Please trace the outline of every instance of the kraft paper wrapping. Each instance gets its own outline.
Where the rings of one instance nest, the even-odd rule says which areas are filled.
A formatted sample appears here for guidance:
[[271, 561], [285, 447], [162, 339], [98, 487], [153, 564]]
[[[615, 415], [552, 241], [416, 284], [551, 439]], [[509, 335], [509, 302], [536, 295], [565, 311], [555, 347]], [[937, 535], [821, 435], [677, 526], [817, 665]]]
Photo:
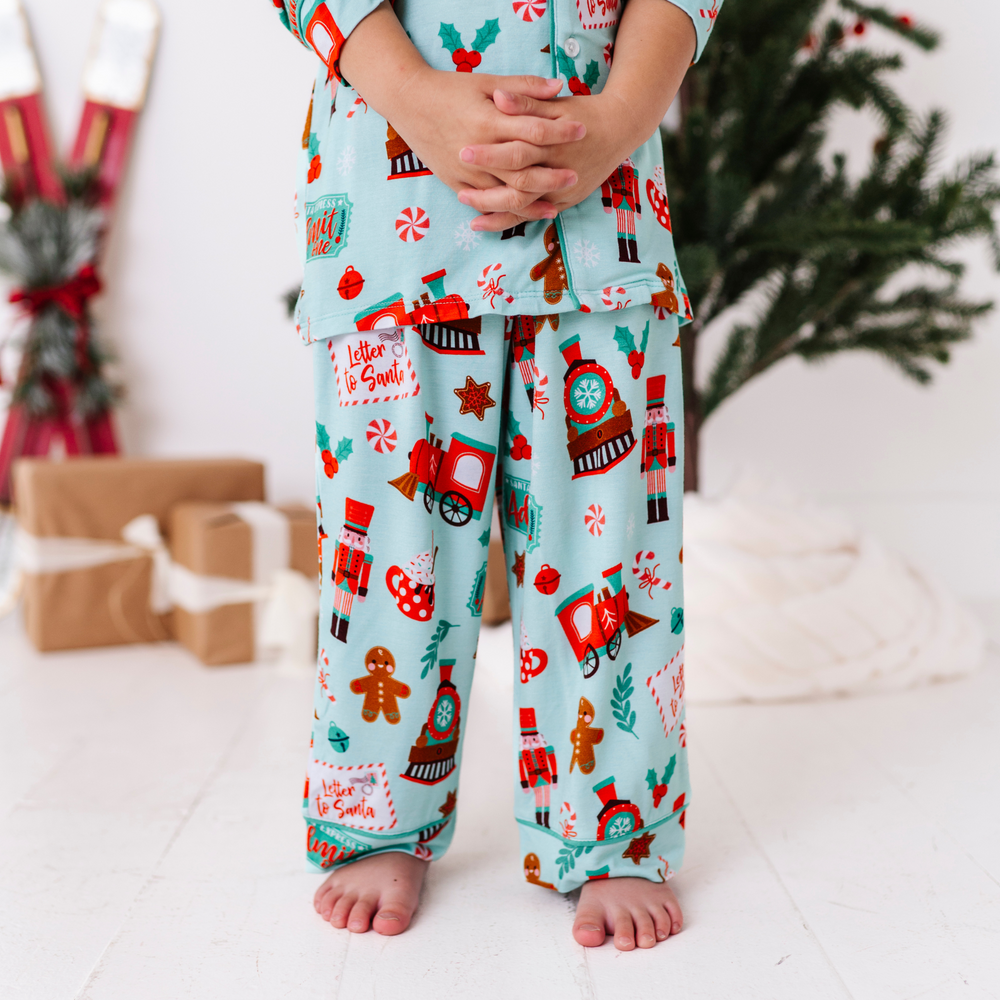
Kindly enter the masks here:
[[[171, 556], [174, 562], [201, 576], [253, 581], [253, 530], [228, 504], [184, 503], [173, 507], [170, 526]], [[177, 639], [207, 666], [249, 662], [256, 658], [254, 603], [227, 605], [197, 614], [177, 606], [174, 610], [174, 628]], [[316, 580], [318, 559], [315, 513], [307, 507], [296, 505], [277, 508], [288, 521], [290, 540], [289, 568], [301, 573], [310, 581]]]
[[507, 571], [502, 543], [495, 539], [490, 541], [488, 549], [486, 583], [483, 603], [482, 620], [483, 624], [491, 626], [500, 624], [510, 619], [511, 615], [508, 592]]
[[[60, 462], [31, 458], [17, 460], [13, 474], [15, 507], [20, 529], [38, 538], [85, 538], [120, 542], [122, 528], [138, 515], [153, 514], [164, 532], [172, 505], [185, 500], [218, 501], [261, 501], [264, 495], [264, 466], [260, 463], [237, 459], [174, 460], [127, 459], [107, 456], [73, 458]], [[43, 651], [156, 641], [172, 637], [171, 615], [154, 615], [148, 607], [152, 557], [144, 556], [68, 572], [26, 573], [23, 606], [26, 631], [36, 648]]]

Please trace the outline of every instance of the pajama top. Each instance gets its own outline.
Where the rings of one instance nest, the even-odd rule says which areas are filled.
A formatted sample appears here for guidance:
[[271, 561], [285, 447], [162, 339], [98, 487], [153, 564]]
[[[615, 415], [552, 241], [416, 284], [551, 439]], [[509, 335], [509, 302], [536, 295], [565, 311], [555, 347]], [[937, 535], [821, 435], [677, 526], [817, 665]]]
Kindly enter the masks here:
[[[651, 304], [688, 322], [692, 314], [674, 250], [659, 134], [654, 134], [603, 187], [553, 221], [528, 222], [501, 233], [474, 233], [469, 224], [478, 212], [459, 203], [454, 192], [432, 175], [396, 130], [339, 77], [339, 51], [354, 27], [380, 4], [378, 0], [272, 0], [287, 28], [319, 57], [318, 73], [302, 141], [296, 197], [297, 236], [305, 275], [296, 313], [298, 331], [307, 343], [349, 331], [461, 320], [490, 315], [546, 315], [569, 311], [597, 312]], [[626, 0], [509, 0], [472, 4], [455, 0], [435, 0], [434, 4], [397, 0], [394, 10], [424, 59], [435, 69], [508, 75], [525, 73], [566, 80], [562, 93], [598, 94], [608, 78], [618, 22]], [[722, 0], [670, 0], [690, 16], [697, 32], [697, 60], [709, 36]]]

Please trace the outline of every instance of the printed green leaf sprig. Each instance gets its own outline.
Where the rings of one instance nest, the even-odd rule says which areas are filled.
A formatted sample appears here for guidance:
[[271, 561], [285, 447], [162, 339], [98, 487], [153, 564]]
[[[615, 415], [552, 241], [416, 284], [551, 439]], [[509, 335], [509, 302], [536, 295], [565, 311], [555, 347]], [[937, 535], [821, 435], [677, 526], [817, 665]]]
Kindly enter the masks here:
[[628, 663], [622, 673], [617, 676], [615, 687], [611, 700], [612, 713], [616, 720], [616, 724], [618, 728], [638, 738], [634, 730], [634, 723], [636, 719], [636, 713], [631, 708], [630, 698], [634, 692], [631, 676], [632, 663]]
[[631, 370], [633, 379], [639, 380], [645, 359], [645, 350], [648, 343], [650, 324], [647, 320], [642, 336], [640, 346], [636, 348], [634, 336], [628, 327], [615, 327], [614, 339], [620, 352], [626, 353]]
[[559, 850], [557, 857], [557, 868], [560, 879], [570, 870], [574, 869], [576, 860], [585, 854], [589, 854], [593, 849], [594, 845], [586, 846], [582, 846], [575, 847], [564, 847]]
[[567, 78], [570, 91], [577, 95], [590, 95], [593, 87], [599, 80], [600, 72], [599, 63], [595, 60], [591, 60], [587, 66], [582, 79], [578, 75], [575, 63], [567, 54], [562, 47], [557, 46], [557, 61], [559, 72]]
[[485, 21], [483, 26], [478, 29], [471, 49], [464, 48], [461, 36], [453, 24], [441, 23], [439, 31], [443, 46], [450, 52], [457, 72], [472, 72], [482, 62], [482, 53], [495, 42], [500, 31], [498, 18]]
[[324, 464], [324, 471], [327, 478], [332, 479], [339, 470], [340, 466], [353, 452], [353, 446], [352, 439], [345, 437], [341, 439], [336, 448], [335, 452], [330, 452], [331, 441], [325, 426], [316, 422], [316, 438], [321, 458]]
[[434, 637], [427, 646], [425, 653], [421, 660], [424, 665], [420, 676], [423, 680], [436, 664], [440, 645], [452, 627], [461, 627], [440, 619]]

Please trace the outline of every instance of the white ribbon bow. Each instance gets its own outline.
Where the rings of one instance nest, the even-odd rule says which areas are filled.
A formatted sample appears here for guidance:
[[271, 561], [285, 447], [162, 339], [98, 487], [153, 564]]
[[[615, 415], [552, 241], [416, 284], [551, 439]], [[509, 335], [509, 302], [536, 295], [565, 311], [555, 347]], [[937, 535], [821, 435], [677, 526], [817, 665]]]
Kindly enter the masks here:
[[320, 606], [316, 584], [300, 573], [287, 568], [289, 549], [287, 520], [278, 512], [259, 503], [233, 503], [234, 512], [252, 526], [254, 554], [254, 581], [200, 575], [172, 561], [153, 514], [138, 515], [122, 528], [122, 542], [82, 538], [33, 536], [19, 528], [16, 539], [15, 573], [59, 573], [148, 556], [153, 559], [149, 605], [154, 614], [163, 614], [176, 606], [193, 613], [203, 613], [226, 605], [254, 603], [255, 638], [258, 650], [280, 649], [282, 665], [313, 665], [315, 643], [314, 620]]

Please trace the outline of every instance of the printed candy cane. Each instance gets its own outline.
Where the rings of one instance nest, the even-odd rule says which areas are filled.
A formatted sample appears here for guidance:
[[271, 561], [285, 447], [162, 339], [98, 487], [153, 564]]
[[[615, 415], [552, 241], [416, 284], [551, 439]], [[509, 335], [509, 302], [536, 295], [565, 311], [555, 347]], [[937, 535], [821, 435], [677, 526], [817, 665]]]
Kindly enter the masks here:
[[601, 297], [601, 301], [606, 308], [614, 310], [621, 310], [626, 308], [631, 303], [631, 299], [626, 297], [627, 293], [624, 287], [609, 287], [602, 290]]
[[[566, 839], [574, 839], [577, 835], [574, 826], [577, 816], [570, 803], [564, 802], [560, 808], [560, 824], [562, 831], [562, 836]], [[564, 814], [567, 814], [567, 819], [562, 818]]]
[[357, 95], [353, 104], [349, 111], [347, 113], [346, 118], [349, 119], [353, 117], [357, 111], [360, 105], [364, 105], [366, 114], [368, 109], [367, 103], [361, 95]]
[[533, 409], [537, 411], [543, 420], [545, 416], [544, 410], [544, 406], [550, 402], [550, 398], [546, 394], [549, 380], [547, 374], [540, 369], [535, 361], [532, 361], [534, 379], [533, 377], [534, 391]]
[[651, 561], [655, 559], [655, 553], [651, 551], [640, 551], [636, 554], [632, 567], [632, 574], [640, 579], [639, 590], [646, 589], [651, 600], [653, 599], [652, 588], [657, 587], [664, 590], [670, 589], [672, 585], [670, 581], [664, 581], [656, 575], [660, 563], [656, 563], [651, 570], [649, 566], [642, 567], [642, 562], [646, 560]]
[[497, 263], [483, 269], [482, 276], [477, 282], [478, 287], [483, 290], [482, 296], [484, 300], [489, 296], [491, 308], [495, 308], [494, 301], [496, 297], [502, 297], [511, 305], [514, 301], [514, 296], [506, 294], [499, 282], [507, 276], [503, 274], [498, 275], [494, 272], [501, 271], [502, 263]]

